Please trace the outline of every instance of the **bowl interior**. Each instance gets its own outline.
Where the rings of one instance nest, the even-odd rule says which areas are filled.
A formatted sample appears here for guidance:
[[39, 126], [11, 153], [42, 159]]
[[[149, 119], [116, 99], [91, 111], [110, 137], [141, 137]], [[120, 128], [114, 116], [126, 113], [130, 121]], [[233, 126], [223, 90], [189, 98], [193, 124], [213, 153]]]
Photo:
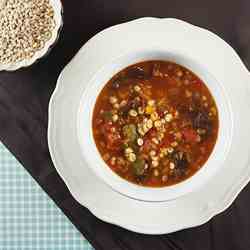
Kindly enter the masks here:
[[[81, 148], [82, 155], [87, 162], [89, 168], [93, 170], [96, 175], [112, 188], [118, 192], [135, 199], [146, 201], [164, 201], [174, 199], [195, 190], [206, 183], [208, 179], [213, 177], [223, 163], [231, 144], [233, 120], [229, 101], [223, 85], [216, 80], [211, 73], [207, 71], [205, 67], [199, 62], [194, 61], [190, 56], [184, 55], [177, 51], [166, 51], [159, 49], [150, 49], [139, 51], [132, 51], [118, 57], [116, 59], [106, 63], [93, 77], [87, 85], [80, 102], [77, 118], [77, 131], [79, 144]], [[120, 177], [110, 169], [102, 159], [96, 147], [92, 132], [92, 116], [95, 102], [101, 90], [111, 77], [129, 65], [148, 60], [162, 60], [171, 61], [184, 66], [192, 71], [201, 79], [202, 79], [212, 94], [216, 102], [219, 114], [219, 129], [217, 141], [211, 155], [208, 160], [198, 172], [188, 179], [182, 182], [172, 186], [158, 188], [144, 187], [128, 182]]]

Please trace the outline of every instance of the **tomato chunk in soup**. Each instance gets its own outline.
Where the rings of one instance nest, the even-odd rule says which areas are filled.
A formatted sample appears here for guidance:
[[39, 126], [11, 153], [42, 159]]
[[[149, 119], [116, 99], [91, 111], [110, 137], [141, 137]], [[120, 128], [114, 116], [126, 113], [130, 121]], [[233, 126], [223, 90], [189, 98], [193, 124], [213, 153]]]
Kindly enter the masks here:
[[121, 177], [135, 184], [152, 187], [160, 187], [172, 185], [187, 179], [198, 171], [208, 159], [214, 147], [217, 138], [219, 123], [217, 107], [213, 97], [203, 81], [191, 71], [180, 65], [166, 61], [145, 61], [127, 67], [112, 77], [99, 94], [95, 105], [92, 122], [94, 139], [99, 152], [108, 167]]

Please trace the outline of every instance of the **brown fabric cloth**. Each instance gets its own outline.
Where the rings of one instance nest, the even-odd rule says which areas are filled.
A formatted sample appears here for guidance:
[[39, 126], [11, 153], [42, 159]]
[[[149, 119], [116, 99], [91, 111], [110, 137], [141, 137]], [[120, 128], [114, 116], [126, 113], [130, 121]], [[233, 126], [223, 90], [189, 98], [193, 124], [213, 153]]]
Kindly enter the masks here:
[[94, 217], [88, 210], [78, 204], [72, 197], [63, 182], [58, 175], [50, 159], [47, 143], [47, 111], [49, 99], [54, 88], [59, 73], [72, 57], [87, 40], [101, 30], [112, 25], [144, 16], [169, 17], [176, 17], [209, 29], [219, 35], [235, 48], [245, 63], [250, 67], [250, 0], [244, 0], [232, 1], [228, 0], [207, 1], [193, 0], [184, 1], [168, 0], [151, 1], [133, 0], [110, 0], [106, 1], [96, 0], [76, 0], [72, 1], [64, 0], [64, 27], [57, 45], [48, 56], [32, 67], [14, 72], [0, 72], [0, 138], [4, 143], [42, 187], [96, 249], [101, 250], [105, 249], [110, 250], [182, 250], [250, 250], [250, 189], [248, 185], [228, 210], [214, 218], [209, 222], [202, 226], [162, 236], [149, 236], [137, 234], [103, 222]]

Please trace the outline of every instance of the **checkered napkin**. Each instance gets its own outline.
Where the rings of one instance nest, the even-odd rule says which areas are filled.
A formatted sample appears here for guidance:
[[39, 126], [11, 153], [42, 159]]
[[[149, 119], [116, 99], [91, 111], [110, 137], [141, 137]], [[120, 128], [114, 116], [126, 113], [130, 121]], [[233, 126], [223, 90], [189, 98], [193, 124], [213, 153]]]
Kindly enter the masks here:
[[68, 219], [26, 171], [8, 150], [0, 143], [0, 250], [56, 250], [93, 250], [91, 246], [75, 228]]

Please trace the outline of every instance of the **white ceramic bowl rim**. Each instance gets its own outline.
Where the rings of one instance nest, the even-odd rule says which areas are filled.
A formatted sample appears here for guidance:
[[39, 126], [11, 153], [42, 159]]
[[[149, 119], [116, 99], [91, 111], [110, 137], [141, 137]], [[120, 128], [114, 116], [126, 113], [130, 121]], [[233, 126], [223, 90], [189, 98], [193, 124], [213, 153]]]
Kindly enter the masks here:
[[[169, 51], [163, 48], [153, 47], [130, 51], [122, 55], [118, 55], [116, 59], [109, 62], [98, 71], [87, 85], [80, 102], [77, 120], [77, 131], [79, 143], [84, 157], [87, 161], [88, 165], [100, 179], [117, 191], [122, 194], [139, 200], [148, 201], [163, 201], [175, 199], [190, 192], [197, 190], [200, 186], [205, 185], [208, 179], [213, 177], [223, 164], [231, 145], [233, 125], [233, 119], [229, 101], [225, 90], [222, 84], [215, 79], [210, 72], [208, 72], [201, 62], [197, 62], [189, 55], [184, 55], [179, 51]], [[198, 75], [205, 83], [214, 97], [219, 111], [219, 132], [217, 141], [213, 151], [208, 160], [200, 170], [191, 177], [184, 181], [175, 185], [167, 187], [159, 188], [142, 187], [131, 183], [121, 178], [111, 170], [101, 158], [94, 141], [92, 131], [92, 118], [93, 110], [97, 96], [110, 78], [118, 72], [129, 65], [145, 60], [163, 60], [172, 61], [188, 68]]]

